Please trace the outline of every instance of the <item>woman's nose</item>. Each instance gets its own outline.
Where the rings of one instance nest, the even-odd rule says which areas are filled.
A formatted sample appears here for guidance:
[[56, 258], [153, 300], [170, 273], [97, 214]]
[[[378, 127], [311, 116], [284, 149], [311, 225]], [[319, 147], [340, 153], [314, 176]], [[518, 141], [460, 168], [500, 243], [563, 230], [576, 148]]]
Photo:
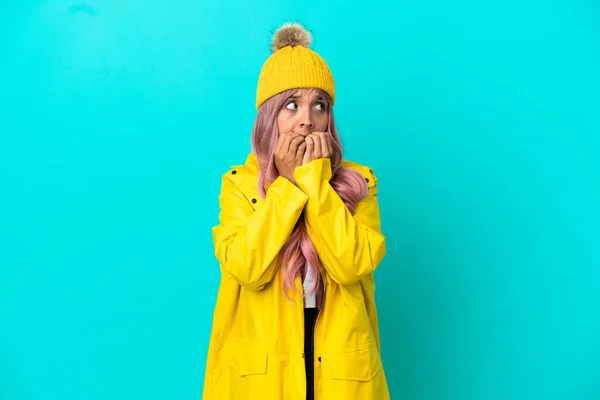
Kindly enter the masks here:
[[312, 132], [313, 128], [313, 123], [311, 122], [303, 122], [302, 124], [301, 122], [298, 128], [298, 131], [301, 135], [305, 137], [309, 135]]
[[312, 117], [310, 112], [306, 112], [301, 116], [300, 123], [300, 127], [305, 128], [312, 128], [313, 126], [313, 122]]

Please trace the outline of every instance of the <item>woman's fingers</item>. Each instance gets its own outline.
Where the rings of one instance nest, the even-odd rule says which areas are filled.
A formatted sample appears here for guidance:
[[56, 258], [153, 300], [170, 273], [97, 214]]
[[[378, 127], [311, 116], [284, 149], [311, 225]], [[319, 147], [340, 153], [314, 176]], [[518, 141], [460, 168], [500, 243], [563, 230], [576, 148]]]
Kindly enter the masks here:
[[303, 159], [303, 165], [313, 160], [321, 158], [330, 158], [333, 154], [333, 145], [332, 140], [330, 136], [327, 132], [314, 132], [305, 137], [306, 148]]
[[332, 153], [331, 148], [331, 144], [329, 138], [329, 136], [327, 132], [320, 132], [319, 134], [319, 138], [321, 142], [321, 157], [325, 157], [326, 158], [331, 157]]
[[293, 134], [289, 148], [288, 153], [290, 153], [295, 157], [296, 152], [299, 145], [305, 140], [303, 136], [298, 134]]
[[291, 136], [287, 133], [281, 133], [278, 138], [278, 141], [276, 147], [275, 154], [282, 158], [287, 154], [290, 144], [291, 140]]
[[313, 155], [312, 159], [317, 159], [322, 157], [322, 152], [321, 139], [319, 134], [315, 133], [312, 134], [313, 138], [314, 146], [313, 151]]
[[306, 151], [306, 146], [307, 148], [306, 142], [304, 139], [298, 146], [296, 153], [296, 163], [297, 165], [301, 165], [303, 161]]
[[314, 143], [315, 143], [313, 135], [309, 135], [305, 137], [306, 147], [306, 153], [308, 157], [308, 158], [312, 159], [314, 152]]

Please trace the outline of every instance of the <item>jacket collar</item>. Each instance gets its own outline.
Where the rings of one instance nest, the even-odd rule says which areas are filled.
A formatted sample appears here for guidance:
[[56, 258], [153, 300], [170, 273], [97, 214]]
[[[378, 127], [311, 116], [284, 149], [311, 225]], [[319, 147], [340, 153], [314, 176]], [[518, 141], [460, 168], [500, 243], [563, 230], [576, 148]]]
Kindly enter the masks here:
[[253, 168], [258, 168], [258, 161], [256, 156], [254, 152], [252, 150], [247, 157], [245, 163], [246, 166]]

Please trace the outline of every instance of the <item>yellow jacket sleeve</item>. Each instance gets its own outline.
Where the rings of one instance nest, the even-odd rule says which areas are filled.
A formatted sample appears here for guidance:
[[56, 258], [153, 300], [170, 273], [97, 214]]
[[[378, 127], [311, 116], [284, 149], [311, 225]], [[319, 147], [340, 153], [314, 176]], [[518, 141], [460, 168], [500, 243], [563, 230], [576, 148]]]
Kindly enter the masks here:
[[278, 267], [277, 262], [279, 253], [288, 239], [309, 197], [286, 178], [280, 176], [269, 187], [262, 206], [255, 211], [243, 193], [227, 174], [223, 175], [221, 192], [219, 198], [220, 207], [219, 225], [212, 228], [215, 253], [223, 271], [227, 272], [241, 285], [254, 290], [261, 290], [273, 277]]
[[369, 188], [368, 195], [359, 202], [353, 216], [350, 212], [343, 201], [335, 191], [329, 182], [332, 176], [331, 163], [330, 158], [321, 158], [296, 168], [294, 175], [298, 187], [309, 196], [305, 209], [307, 231], [315, 247], [324, 268], [334, 281], [342, 285], [352, 284], [375, 270], [386, 253], [385, 238], [380, 231], [380, 219], [376, 185]]

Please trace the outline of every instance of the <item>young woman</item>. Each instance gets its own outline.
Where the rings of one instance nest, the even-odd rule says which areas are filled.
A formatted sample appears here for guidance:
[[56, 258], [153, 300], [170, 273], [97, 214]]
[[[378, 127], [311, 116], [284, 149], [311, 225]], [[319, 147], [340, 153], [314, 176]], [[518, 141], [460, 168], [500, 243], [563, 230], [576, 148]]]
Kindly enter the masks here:
[[344, 159], [332, 109], [335, 99], [333, 76], [325, 61], [310, 48], [310, 33], [298, 24], [286, 24], [275, 33], [272, 46], [273, 53], [263, 66], [258, 82], [256, 108], [258, 112], [252, 133], [252, 151], [243, 165], [236, 166], [222, 176], [219, 225], [213, 228], [215, 254], [220, 263], [221, 279], [214, 315], [206, 368], [203, 399], [213, 400], [302, 400], [306, 399], [351, 400], [390, 399], [381, 359], [373, 273], [386, 253], [385, 238], [381, 232], [376, 178], [370, 168]]

